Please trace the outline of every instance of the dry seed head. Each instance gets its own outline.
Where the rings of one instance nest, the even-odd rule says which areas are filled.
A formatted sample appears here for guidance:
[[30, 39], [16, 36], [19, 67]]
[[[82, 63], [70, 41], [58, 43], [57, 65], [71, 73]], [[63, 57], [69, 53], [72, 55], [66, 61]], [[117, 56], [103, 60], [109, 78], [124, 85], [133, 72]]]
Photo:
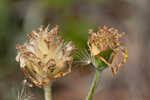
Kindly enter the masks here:
[[[127, 61], [128, 56], [128, 52], [126, 48], [121, 45], [120, 40], [124, 35], [124, 32], [123, 34], [119, 34], [117, 29], [111, 28], [107, 28], [105, 25], [103, 28], [99, 28], [99, 29], [96, 34], [91, 30], [89, 30], [89, 32], [91, 36], [89, 37], [88, 44], [90, 51], [91, 56], [94, 57], [98, 58], [99, 60], [100, 61], [107, 65], [107, 66], [111, 68], [113, 74], [116, 74], [121, 66]], [[117, 59], [119, 60], [118, 65], [117, 63]], [[103, 66], [105, 65], [100, 65], [97, 67]], [[119, 55], [120, 54], [122, 55]]]
[[16, 57], [16, 61], [20, 63], [20, 66], [21, 68], [25, 73], [32, 81], [34, 84], [40, 87], [44, 84], [55, 78], [63, 76], [69, 72], [71, 70], [66, 70], [68, 71], [64, 72], [64, 69], [71, 67], [72, 59], [72, 58], [70, 55], [71, 53], [75, 48], [71, 41], [67, 44], [64, 44], [63, 40], [61, 38], [58, 33], [58, 24], [57, 26], [50, 30], [49, 31], [49, 26], [48, 26], [45, 28], [41, 26], [38, 32], [36, 31], [32, 31], [29, 35], [29, 42], [22, 45], [17, 45], [16, 48], [18, 50], [18, 54]]
[[125, 34], [119, 34], [117, 29], [112, 28], [108, 28], [105, 26], [102, 28], [98, 28], [100, 29], [96, 32], [98, 33], [94, 33], [90, 28], [89, 33], [91, 35], [88, 40], [88, 45], [90, 49], [91, 55], [92, 56], [98, 55], [100, 52], [105, 51], [109, 49], [113, 50], [114, 49], [120, 46], [120, 44], [119, 39]]

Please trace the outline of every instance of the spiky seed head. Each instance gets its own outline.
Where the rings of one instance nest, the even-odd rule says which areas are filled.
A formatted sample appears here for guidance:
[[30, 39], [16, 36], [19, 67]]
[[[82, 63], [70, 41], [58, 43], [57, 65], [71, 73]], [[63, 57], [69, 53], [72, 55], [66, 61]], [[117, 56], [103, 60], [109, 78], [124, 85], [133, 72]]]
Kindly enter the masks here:
[[[16, 57], [16, 61], [20, 63], [20, 66], [26, 74], [33, 82], [36, 85], [42, 85], [46, 83], [55, 78], [55, 76], [64, 70], [65, 67], [69, 65], [70, 66], [71, 66], [72, 58], [70, 55], [71, 53], [75, 48], [72, 42], [70, 42], [67, 44], [65, 44], [61, 37], [58, 33], [58, 25], [56, 25], [53, 29], [49, 30], [49, 26], [48, 25], [45, 29], [43, 26], [40, 27], [38, 31], [32, 31], [29, 35], [29, 41], [26, 43], [22, 45], [17, 45], [16, 48], [18, 50], [18, 54]], [[39, 84], [36, 84], [37, 83]]]
[[93, 32], [90, 28], [89, 32], [90, 36], [88, 40], [88, 44], [91, 54], [91, 56], [94, 56], [99, 54], [100, 53], [109, 49], [113, 50], [114, 49], [118, 47], [119, 45], [120, 47], [120, 44], [119, 39], [125, 34], [119, 34], [117, 29], [112, 28], [108, 28], [105, 26], [102, 28], [98, 28], [100, 29], [96, 32], [98, 33]]
[[[91, 60], [91, 61], [96, 68], [103, 69], [109, 67], [111, 67], [113, 75], [117, 73], [119, 68], [127, 61], [128, 55], [127, 49], [121, 44], [120, 39], [124, 36], [124, 32], [123, 34], [119, 34], [117, 29], [111, 28], [107, 28], [105, 25], [103, 28], [99, 28], [97, 32], [98, 33], [92, 32], [94, 31], [90, 29], [89, 32], [90, 36], [88, 40], [88, 45], [90, 53], [91, 56], [93, 60]], [[117, 61], [118, 59], [119, 61], [119, 62]], [[119, 57], [120, 56], [122, 57]]]

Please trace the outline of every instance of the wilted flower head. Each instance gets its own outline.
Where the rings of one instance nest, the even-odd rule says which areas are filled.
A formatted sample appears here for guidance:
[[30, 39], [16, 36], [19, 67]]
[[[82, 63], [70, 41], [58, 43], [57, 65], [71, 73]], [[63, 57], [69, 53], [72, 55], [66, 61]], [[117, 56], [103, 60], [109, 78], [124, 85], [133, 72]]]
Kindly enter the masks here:
[[[88, 40], [88, 46], [90, 50], [90, 53], [92, 57], [95, 57], [95, 59], [99, 59], [99, 62], [102, 63], [103, 63], [108, 66], [111, 67], [113, 73], [116, 74], [121, 65], [125, 63], [127, 59], [128, 55], [127, 53], [127, 49], [123, 47], [121, 43], [120, 42], [120, 38], [121, 38], [125, 35], [123, 34], [119, 34], [117, 29], [111, 28], [107, 28], [105, 25], [103, 28], [99, 28], [99, 29], [96, 34], [91, 30], [89, 30], [90, 35], [91, 35]], [[121, 60], [119, 64], [113, 64], [116, 63], [116, 59], [118, 59], [118, 55], [119, 53], [123, 54], [121, 56], [123, 57], [122, 62]]]
[[41, 25], [38, 32], [34, 31], [32, 31], [29, 35], [29, 41], [23, 45], [17, 45], [16, 47], [18, 51], [18, 54], [16, 58], [16, 61], [20, 63], [20, 66], [21, 68], [25, 73], [32, 81], [35, 85], [40, 87], [44, 84], [50, 82], [48, 81], [55, 79], [53, 78], [61, 77], [65, 75], [71, 71], [71, 68], [72, 58], [70, 55], [71, 53], [74, 49], [75, 48], [71, 41], [67, 44], [65, 44], [63, 40], [61, 38], [58, 33], [58, 26], [54, 27], [53, 29], [49, 30], [49, 26], [48, 26], [45, 28], [44, 29]]

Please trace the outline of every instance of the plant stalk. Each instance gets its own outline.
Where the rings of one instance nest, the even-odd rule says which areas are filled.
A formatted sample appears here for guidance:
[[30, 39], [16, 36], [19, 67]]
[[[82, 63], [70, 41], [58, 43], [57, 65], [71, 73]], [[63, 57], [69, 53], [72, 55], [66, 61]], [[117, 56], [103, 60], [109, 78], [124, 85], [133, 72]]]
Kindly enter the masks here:
[[88, 96], [86, 96], [86, 100], [92, 100], [93, 95], [96, 88], [100, 79], [101, 70], [100, 72], [97, 68], [96, 71], [91, 85], [90, 89], [88, 93]]
[[45, 100], [52, 100], [52, 95], [51, 88], [51, 84], [49, 82], [47, 85], [46, 83], [43, 87], [44, 91]]

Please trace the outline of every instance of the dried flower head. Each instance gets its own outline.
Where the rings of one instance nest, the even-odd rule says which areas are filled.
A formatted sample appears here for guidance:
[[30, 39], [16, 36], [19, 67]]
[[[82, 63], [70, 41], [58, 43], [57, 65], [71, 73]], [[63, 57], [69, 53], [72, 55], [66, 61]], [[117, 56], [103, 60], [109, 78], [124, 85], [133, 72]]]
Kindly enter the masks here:
[[[127, 49], [123, 47], [123, 46], [120, 42], [120, 38], [121, 38], [125, 35], [123, 34], [119, 34], [117, 29], [111, 28], [107, 28], [105, 25], [103, 28], [99, 28], [99, 30], [95, 34], [90, 28], [89, 32], [91, 36], [89, 37], [88, 44], [88, 48], [89, 46], [91, 56], [93, 56], [97, 58], [104, 63], [109, 67], [112, 69], [113, 74], [116, 74], [121, 65], [125, 63], [127, 59], [128, 56]], [[114, 64], [116, 63], [116, 59], [118, 59], [118, 54], [119, 54], [121, 53], [123, 58], [120, 62], [119, 64]]]
[[54, 27], [53, 29], [49, 30], [49, 26], [48, 26], [45, 28], [44, 29], [41, 25], [38, 32], [34, 31], [32, 31], [29, 35], [29, 42], [24, 44], [25, 45], [17, 45], [16, 47], [18, 51], [18, 55], [16, 57], [16, 61], [20, 63], [20, 66], [21, 68], [27, 76], [36, 86], [41, 87], [42, 85], [47, 83], [55, 78], [61, 77], [65, 75], [71, 71], [71, 68], [72, 58], [70, 55], [71, 53], [74, 49], [75, 48], [71, 41], [67, 44], [65, 44], [63, 40], [61, 38], [58, 33], [58, 26]]

